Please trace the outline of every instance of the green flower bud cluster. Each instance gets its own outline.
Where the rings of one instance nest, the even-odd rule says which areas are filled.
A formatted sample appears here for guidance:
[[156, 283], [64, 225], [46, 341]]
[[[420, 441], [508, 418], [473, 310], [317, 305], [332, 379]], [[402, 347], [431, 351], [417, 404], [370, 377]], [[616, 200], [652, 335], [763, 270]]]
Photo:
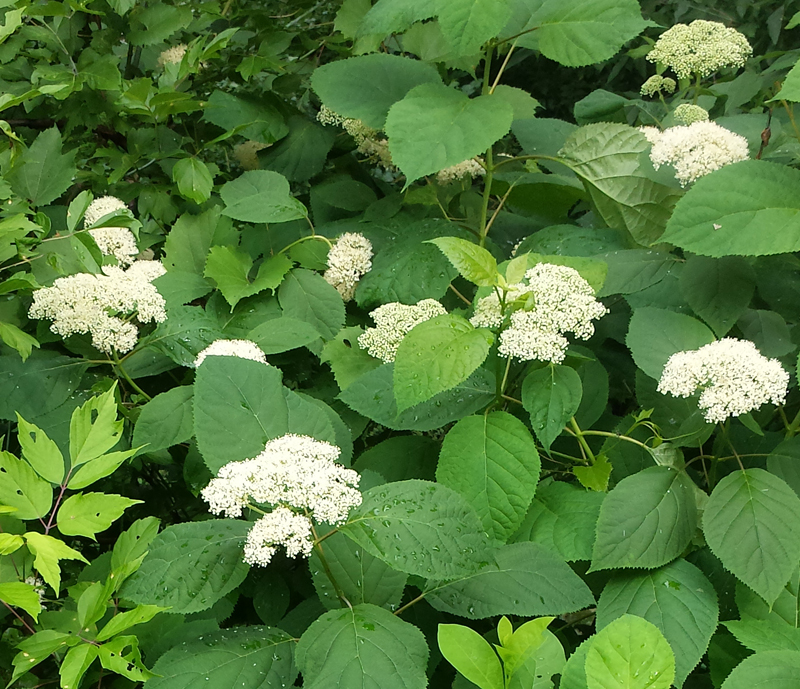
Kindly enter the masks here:
[[698, 122], [709, 121], [709, 113], [703, 108], [699, 106], [691, 104], [681, 104], [674, 111], [673, 116], [676, 122], [685, 125], [689, 125]]
[[669, 77], [663, 77], [659, 75], [653, 75], [646, 80], [642, 85], [640, 91], [640, 95], [652, 97], [661, 92], [668, 94], [672, 94], [676, 88], [676, 81]]

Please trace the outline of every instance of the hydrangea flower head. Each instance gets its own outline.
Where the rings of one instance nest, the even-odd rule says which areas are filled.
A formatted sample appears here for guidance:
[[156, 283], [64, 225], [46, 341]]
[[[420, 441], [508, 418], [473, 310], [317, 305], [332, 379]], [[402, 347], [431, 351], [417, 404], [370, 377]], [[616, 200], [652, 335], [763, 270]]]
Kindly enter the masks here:
[[188, 50], [188, 46], [182, 43], [163, 50], [159, 56], [157, 63], [159, 68], [163, 68], [166, 64], [175, 64], [180, 63]]
[[677, 107], [673, 113], [674, 119], [681, 124], [685, 125], [689, 125], [695, 122], [709, 121], [709, 113], [703, 108], [697, 105], [689, 104], [682, 104]]
[[339, 237], [330, 250], [327, 259], [328, 267], [323, 276], [326, 281], [338, 290], [344, 301], [349, 301], [353, 299], [358, 281], [371, 269], [373, 252], [371, 242], [360, 233], [344, 233]]
[[241, 358], [267, 364], [266, 356], [259, 346], [250, 340], [234, 339], [218, 339], [213, 342], [207, 347], [197, 354], [194, 365], [197, 369], [208, 356], [228, 356]]
[[396, 302], [385, 304], [372, 311], [370, 315], [376, 323], [375, 327], [367, 329], [358, 339], [359, 347], [367, 350], [370, 355], [388, 363], [395, 361], [398, 347], [408, 332], [418, 324], [448, 312], [438, 301], [431, 299], [425, 299], [414, 305], [407, 305]]
[[662, 132], [658, 127], [652, 126], [642, 126], [638, 127], [638, 131], [644, 135], [648, 142], [652, 145], [656, 143], [661, 136]]
[[374, 159], [384, 167], [388, 168], [392, 167], [392, 161], [388, 146], [388, 142], [385, 138], [381, 138], [378, 131], [370, 127], [360, 120], [352, 118], [345, 118], [323, 105], [317, 115], [317, 120], [324, 125], [333, 125], [342, 127], [355, 141], [358, 152], [370, 158]]
[[[139, 252], [134, 235], [129, 228], [122, 227], [106, 227], [88, 230], [100, 250], [105, 255], [113, 255], [122, 266], [132, 264]], [[115, 211], [126, 209], [126, 204], [120, 199], [113, 196], [104, 196], [93, 200], [89, 205], [84, 216], [84, 222], [87, 227], [92, 225], [106, 215]]]
[[662, 92], [668, 94], [672, 94], [675, 90], [677, 86], [675, 80], [669, 77], [664, 77], [660, 75], [653, 75], [646, 80], [642, 85], [640, 89], [640, 95], [652, 97]]
[[665, 164], [672, 165], [676, 171], [676, 179], [684, 186], [724, 166], [749, 158], [748, 142], [744, 137], [728, 130], [713, 122], [701, 121], [687, 126], [680, 125], [664, 130], [652, 146], [650, 158], [656, 170]]
[[698, 19], [688, 24], [677, 24], [663, 33], [647, 56], [649, 61], [670, 67], [681, 80], [696, 74], [705, 77], [725, 67], [742, 67], [752, 54], [752, 49], [746, 37], [735, 29], [726, 27], [721, 23]]
[[671, 356], [664, 367], [658, 387], [658, 392], [686, 398], [701, 390], [698, 406], [705, 412], [705, 419], [710, 423], [721, 422], [759, 408], [767, 402], [779, 405], [784, 403], [789, 381], [789, 375], [777, 359], [769, 359], [763, 356], [752, 342], [731, 338], [724, 338], [695, 350], [679, 352]]

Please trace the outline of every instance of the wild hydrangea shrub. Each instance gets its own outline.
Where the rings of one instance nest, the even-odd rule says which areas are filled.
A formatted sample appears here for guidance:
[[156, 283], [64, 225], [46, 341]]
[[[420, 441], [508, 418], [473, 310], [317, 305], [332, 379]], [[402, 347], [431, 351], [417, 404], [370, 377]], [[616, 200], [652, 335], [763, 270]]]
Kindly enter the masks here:
[[797, 17], [783, 4], [761, 0], [732, 7], [625, 0], [450, 0], [438, 3], [357, 0], [197, 3], [95, 0], [88, 3], [14, 3], [0, 9], [0, 130], [0, 437], [0, 676], [10, 687], [220, 687], [568, 689], [800, 686], [800, 473], [800, 395], [797, 390], [799, 229]]

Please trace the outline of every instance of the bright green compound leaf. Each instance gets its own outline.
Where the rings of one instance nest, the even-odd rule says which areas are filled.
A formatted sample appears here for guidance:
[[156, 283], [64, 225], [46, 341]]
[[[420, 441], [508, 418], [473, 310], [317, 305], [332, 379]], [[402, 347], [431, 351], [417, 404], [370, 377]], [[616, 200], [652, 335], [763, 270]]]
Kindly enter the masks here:
[[0, 473], [2, 477], [0, 484], [0, 503], [17, 509], [13, 516], [23, 520], [40, 518], [47, 514], [52, 504], [53, 496], [53, 489], [50, 483], [39, 477], [29, 464], [15, 457], [7, 452], [0, 452]]
[[669, 689], [675, 677], [675, 659], [671, 648], [658, 628], [642, 618], [626, 614], [608, 625], [595, 636], [588, 649], [585, 664], [587, 689]]
[[400, 413], [464, 382], [485, 360], [494, 337], [490, 330], [483, 328], [474, 328], [465, 318], [452, 314], [444, 314], [418, 324], [403, 339], [397, 351], [394, 368], [394, 393], [398, 409]]
[[362, 504], [354, 510], [341, 530], [370, 553], [399, 571], [420, 576], [445, 579], [473, 573], [491, 558], [491, 549], [477, 515], [459, 494], [442, 485], [420, 480], [405, 480], [375, 487], [364, 493]]
[[17, 646], [18, 652], [13, 660], [14, 670], [11, 683], [21, 676], [46, 659], [55, 651], [67, 646], [72, 646], [79, 641], [75, 634], [48, 629], [36, 633], [21, 640]]
[[774, 620], [750, 619], [723, 622], [742, 645], [758, 653], [766, 651], [787, 650], [800, 652], [800, 629]]
[[127, 459], [136, 454], [136, 449], [109, 453], [102, 455], [80, 466], [76, 471], [72, 473], [67, 485], [68, 488], [77, 490], [88, 486], [100, 479], [110, 475]]
[[62, 155], [62, 140], [59, 131], [55, 126], [40, 133], [30, 148], [23, 152], [18, 163], [6, 177], [15, 193], [30, 200], [35, 206], [44, 206], [50, 204], [69, 188], [76, 172], [74, 161], [76, 150]]
[[318, 331], [325, 340], [331, 339], [343, 327], [345, 319], [345, 311], [342, 299], [338, 292], [317, 273], [303, 269], [294, 269], [283, 281], [278, 291], [278, 299], [285, 316], [308, 323]]
[[148, 605], [140, 605], [133, 609], [116, 615], [100, 630], [95, 638], [98, 641], [104, 641], [126, 630], [135, 625], [147, 622], [164, 609], [160, 606]]
[[242, 299], [267, 289], [275, 290], [292, 267], [292, 262], [285, 255], [281, 254], [266, 259], [261, 265], [255, 278], [251, 283], [249, 276], [254, 260], [245, 252], [232, 246], [215, 246], [210, 249], [205, 266], [204, 276], [214, 280], [232, 309]]
[[98, 647], [98, 657], [102, 667], [135, 682], [145, 681], [156, 676], [148, 670], [142, 661], [138, 638], [132, 635], [121, 635]]
[[659, 380], [666, 362], [672, 354], [681, 351], [695, 350], [714, 341], [715, 337], [711, 330], [701, 322], [689, 316], [664, 309], [649, 307], [643, 307], [635, 310], [630, 322], [626, 342], [638, 367], [650, 377]]
[[21, 608], [30, 615], [36, 621], [38, 621], [38, 616], [42, 609], [39, 595], [32, 584], [21, 582], [6, 582], [0, 584], [0, 601], [10, 606]]
[[498, 273], [496, 260], [487, 250], [469, 241], [454, 237], [440, 237], [428, 241], [434, 244], [442, 251], [463, 277], [478, 286], [490, 287], [497, 283]]
[[89, 564], [83, 555], [68, 546], [62, 541], [47, 535], [34, 532], [29, 532], [24, 535], [28, 548], [35, 557], [34, 566], [44, 581], [52, 587], [58, 596], [60, 588], [60, 573], [59, 560], [77, 560]]
[[716, 257], [732, 255], [755, 256], [792, 252], [800, 249], [800, 171], [786, 166], [760, 160], [749, 160], [727, 166], [698, 180], [677, 205], [661, 239], [697, 254]]
[[169, 613], [186, 614], [206, 610], [241, 584], [250, 568], [242, 559], [243, 545], [251, 524], [245, 521], [216, 519], [199, 522], [188, 522], [167, 527], [151, 542], [149, 551], [141, 566], [122, 587], [121, 596], [138, 604], [156, 605], [170, 608]]
[[540, 617], [523, 624], [512, 633], [500, 638], [501, 646], [496, 648], [503, 661], [506, 674], [511, 676], [531, 658], [534, 651], [542, 645], [546, 639], [547, 626], [556, 618], [553, 617]]
[[305, 689], [328, 689], [332, 687], [380, 687], [384, 689], [423, 689], [428, 685], [425, 670], [428, 657], [428, 647], [420, 630], [384, 609], [373, 605], [361, 604], [349, 609], [329, 611], [314, 622], [302, 635], [296, 649], [297, 667], [302, 671]]
[[[0, 534], [0, 555], [8, 555], [14, 552], [24, 545], [24, 541], [21, 536], [4, 532]], [[4, 505], [13, 515], [14, 508], [10, 508]]]
[[115, 397], [116, 384], [110, 389], [101, 395], [93, 397], [73, 412], [70, 421], [70, 459], [73, 468], [79, 466], [99, 457], [115, 446], [121, 437], [124, 422], [117, 418], [117, 406]]
[[193, 403], [193, 386], [178, 386], [156, 396], [142, 407], [134, 429], [132, 444], [136, 447], [142, 447], [141, 453], [148, 453], [171, 447], [189, 440], [194, 434]]
[[612, 621], [626, 614], [636, 615], [655, 625], [669, 642], [675, 655], [676, 685], [680, 687], [705, 653], [712, 635], [717, 627], [719, 608], [714, 588], [700, 570], [681, 558], [664, 567], [650, 572], [615, 575], [604, 588], [597, 605], [597, 628], [601, 629], [608, 626]]
[[718, 482], [707, 502], [703, 516], [703, 530], [708, 545], [723, 565], [770, 604], [774, 603], [783, 589], [800, 559], [800, 528], [795, 517], [800, 511], [800, 499], [783, 480], [761, 469], [754, 468], [743, 471], [735, 471]]
[[532, 430], [547, 451], [552, 443], [563, 431], [564, 427], [577, 411], [582, 398], [582, 384], [579, 374], [572, 368], [565, 365], [551, 364], [530, 372], [525, 378], [522, 388], [522, 400], [524, 408], [530, 414]]
[[663, 466], [648, 468], [624, 479], [608, 494], [601, 507], [596, 529], [596, 538], [593, 550], [592, 570], [617, 568], [655, 568], [666, 564], [680, 555], [695, 535], [698, 519], [694, 484], [686, 474]]
[[468, 627], [454, 624], [439, 624], [437, 638], [440, 651], [446, 660], [452, 665], [468, 680], [482, 689], [504, 689], [504, 681], [503, 668], [495, 651], [489, 643], [479, 634]]
[[800, 652], [794, 651], [767, 651], [755, 654], [747, 658], [734, 668], [722, 685], [722, 689], [792, 689], [800, 685]]
[[147, 682], [154, 689], [199, 689], [203, 687], [237, 687], [241, 689], [259, 689], [266, 686], [292, 686], [297, 675], [293, 660], [294, 640], [282, 630], [253, 626], [240, 626], [211, 633], [175, 646], [159, 658], [152, 670], [157, 676]]
[[101, 493], [91, 493], [83, 494], [79, 493], [70, 497], [63, 502], [57, 513], [57, 525], [60, 532], [65, 535], [81, 535], [94, 539], [94, 535], [108, 528], [115, 520], [119, 518], [128, 507], [143, 502], [116, 495], [112, 495]]
[[485, 415], [465, 417], [449, 430], [443, 443], [436, 474], [437, 481], [460, 493], [474, 508], [483, 522], [484, 529], [497, 540], [504, 541], [519, 528], [536, 490], [540, 471], [540, 462], [534, 441], [525, 425], [515, 417], [505, 412], [497, 411]]
[[207, 201], [210, 197], [213, 186], [213, 179], [211, 173], [205, 163], [195, 157], [180, 159], [172, 168], [172, 178], [177, 184], [179, 192], [182, 196], [199, 204]]
[[79, 685], [83, 676], [98, 656], [98, 647], [92, 644], [86, 643], [81, 643], [69, 649], [61, 663], [59, 670], [59, 674], [61, 681], [61, 687], [75, 687]]
[[400, 100], [413, 88], [424, 83], [441, 84], [441, 79], [436, 69], [432, 66], [420, 61], [387, 53], [375, 53], [332, 62], [315, 69], [311, 79], [312, 87], [325, 105], [342, 117], [361, 120], [369, 127], [378, 130], [383, 128], [388, 111], [394, 103]]
[[501, 615], [516, 615], [527, 617], [574, 612], [593, 604], [595, 599], [586, 585], [563, 560], [537, 544], [528, 542], [505, 545], [494, 551], [495, 563], [490, 563], [478, 571], [445, 582], [429, 581], [426, 590], [426, 598], [435, 609], [472, 619], [480, 619]]
[[22, 451], [23, 458], [28, 462], [41, 477], [53, 484], [60, 484], [64, 476], [65, 471], [64, 458], [56, 443], [48, 437], [46, 433], [36, 426], [25, 421], [22, 417], [18, 415], [18, 438]]
[[386, 121], [385, 130], [389, 138], [389, 146], [393, 161], [407, 177], [407, 185], [419, 178], [472, 158], [484, 152], [495, 142], [509, 132], [514, 110], [505, 100], [486, 95], [471, 99], [461, 91], [436, 84], [423, 84], [411, 90], [406, 96], [391, 107]]
[[260, 453], [268, 440], [285, 434], [288, 429], [288, 409], [283, 393], [280, 370], [272, 366], [235, 357], [213, 356], [206, 358], [198, 369], [194, 386], [194, 410], [195, 434], [200, 452], [206, 464], [213, 473], [229, 462], [254, 457]]
[[24, 363], [30, 355], [33, 347], [38, 348], [40, 345], [37, 339], [22, 330], [18, 327], [10, 323], [0, 322], [0, 338], [3, 342], [17, 351]]
[[276, 172], [263, 170], [247, 171], [236, 179], [226, 183], [219, 192], [225, 205], [223, 214], [236, 220], [254, 223], [280, 223], [302, 218], [307, 216], [307, 209], [291, 195], [289, 184], [286, 178]]

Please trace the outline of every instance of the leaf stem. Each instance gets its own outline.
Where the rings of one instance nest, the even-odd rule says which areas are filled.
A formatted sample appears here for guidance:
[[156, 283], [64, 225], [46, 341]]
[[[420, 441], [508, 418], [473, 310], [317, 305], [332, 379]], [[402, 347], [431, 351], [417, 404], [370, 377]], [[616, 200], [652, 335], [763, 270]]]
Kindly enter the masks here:
[[426, 592], [422, 592], [422, 593], [398, 609], [398, 610], [394, 611], [394, 615], [398, 616], [407, 609], [415, 604], [420, 601], [424, 599]]
[[628, 436], [621, 434], [611, 432], [590, 430], [585, 430], [581, 432], [583, 436], [602, 436], [626, 441], [637, 445], [649, 451], [652, 449], [649, 446], [642, 442]]
[[149, 401], [153, 398], [147, 393], [132, 379], [124, 368], [118, 355], [115, 350], [113, 357], [115, 367], [122, 376], [134, 390], [135, 390]]
[[578, 441], [582, 449], [586, 454], [592, 464], [596, 463], [596, 458], [584, 437], [585, 433], [580, 428], [574, 416], [570, 420], [570, 424], [571, 428], [566, 428], [567, 432], [574, 436]]
[[[315, 543], [314, 546], [324, 570], [335, 591], [338, 598], [351, 610], [353, 606], [344, 594], [333, 574], [323, 550], [321, 543], [324, 538], [320, 539], [312, 523], [311, 528]], [[325, 538], [329, 537], [326, 534]]]

